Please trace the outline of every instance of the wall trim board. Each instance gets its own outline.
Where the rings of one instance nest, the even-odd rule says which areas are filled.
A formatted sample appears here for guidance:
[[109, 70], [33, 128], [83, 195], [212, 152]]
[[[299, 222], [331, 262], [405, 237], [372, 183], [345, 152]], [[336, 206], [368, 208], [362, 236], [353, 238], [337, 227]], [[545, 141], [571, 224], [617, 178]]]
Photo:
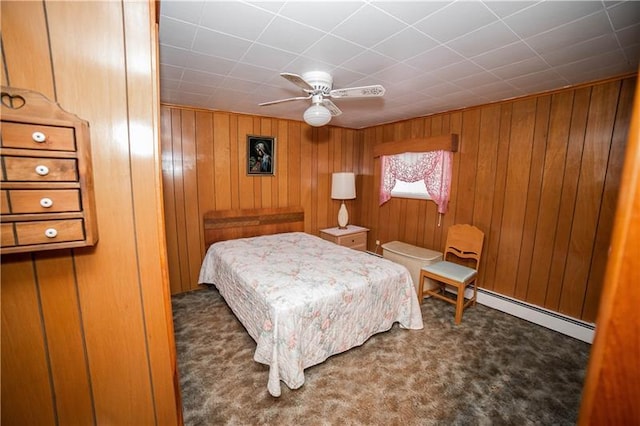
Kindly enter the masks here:
[[453, 152], [457, 152], [458, 148], [458, 134], [448, 134], [440, 136], [419, 138], [415, 138], [404, 140], [383, 143], [375, 145], [373, 151], [373, 156], [378, 157], [388, 155], [394, 155], [409, 152], [414, 152], [437, 151], [444, 150]]
[[[574, 338], [590, 344], [593, 342], [595, 331], [595, 324], [586, 322], [537, 306], [480, 288], [478, 288], [477, 295], [477, 303], [481, 304], [486, 306], [514, 316]], [[473, 296], [473, 290], [468, 288], [465, 292], [465, 297], [470, 298]]]

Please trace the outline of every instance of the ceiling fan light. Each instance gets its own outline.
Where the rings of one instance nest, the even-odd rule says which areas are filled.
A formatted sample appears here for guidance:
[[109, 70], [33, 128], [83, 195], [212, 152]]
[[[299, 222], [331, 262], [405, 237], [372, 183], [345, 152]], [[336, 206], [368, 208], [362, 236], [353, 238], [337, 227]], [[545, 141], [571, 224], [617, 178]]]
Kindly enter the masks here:
[[323, 126], [327, 124], [331, 119], [331, 114], [329, 110], [323, 106], [318, 104], [314, 104], [305, 111], [303, 116], [306, 123], [312, 126], [317, 127]]

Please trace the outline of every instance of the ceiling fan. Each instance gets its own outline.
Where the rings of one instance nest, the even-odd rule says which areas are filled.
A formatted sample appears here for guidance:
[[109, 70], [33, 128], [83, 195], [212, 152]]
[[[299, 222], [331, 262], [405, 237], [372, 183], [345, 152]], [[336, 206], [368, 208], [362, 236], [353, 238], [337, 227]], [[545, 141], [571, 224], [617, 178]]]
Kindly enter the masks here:
[[332, 89], [333, 79], [329, 73], [322, 71], [311, 71], [302, 74], [302, 76], [290, 73], [280, 73], [281, 76], [302, 89], [308, 95], [261, 103], [258, 106], [266, 106], [289, 101], [311, 99], [312, 104], [304, 113], [303, 118], [309, 125], [317, 127], [325, 125], [330, 121], [332, 116], [337, 116], [343, 113], [332, 101], [328, 99], [379, 97], [383, 96], [385, 92], [384, 86], [376, 85], [336, 89]]

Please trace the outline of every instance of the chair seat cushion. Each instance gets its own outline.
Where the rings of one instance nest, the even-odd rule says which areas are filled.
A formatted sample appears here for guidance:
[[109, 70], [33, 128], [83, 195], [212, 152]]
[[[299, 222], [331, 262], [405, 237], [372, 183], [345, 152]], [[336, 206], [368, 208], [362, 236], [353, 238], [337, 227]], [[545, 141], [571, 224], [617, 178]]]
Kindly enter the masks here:
[[422, 270], [456, 281], [464, 282], [476, 275], [477, 271], [474, 269], [451, 262], [445, 261], [442, 261], [423, 267]]

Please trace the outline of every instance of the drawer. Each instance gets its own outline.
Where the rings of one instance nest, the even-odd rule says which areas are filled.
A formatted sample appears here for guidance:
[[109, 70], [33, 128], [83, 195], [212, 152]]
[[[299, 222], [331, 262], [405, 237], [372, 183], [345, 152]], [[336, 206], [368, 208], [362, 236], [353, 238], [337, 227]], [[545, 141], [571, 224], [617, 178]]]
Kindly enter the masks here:
[[80, 197], [79, 190], [73, 189], [63, 189], [59, 190], [8, 190], [11, 206], [11, 213], [15, 214], [26, 213], [70, 212], [80, 211]]
[[338, 237], [338, 244], [346, 247], [355, 248], [359, 246], [362, 247], [366, 247], [366, 241], [367, 239], [366, 232], [361, 232], [353, 234]]
[[15, 246], [15, 240], [13, 230], [13, 223], [2, 223], [0, 226], [0, 246], [5, 247]]
[[77, 168], [75, 159], [46, 158], [5, 156], [4, 156], [3, 159], [6, 181], [41, 181], [45, 182], [52, 181], [77, 181], [78, 177]]
[[68, 220], [36, 221], [32, 222], [18, 222], [14, 224], [16, 231], [18, 245], [42, 244], [81, 240], [84, 239], [83, 219], [70, 219]]
[[75, 151], [75, 147], [74, 130], [71, 128], [9, 122], [2, 122], [2, 147], [33, 149], [55, 150], [62, 151]]
[[8, 200], [8, 192], [5, 190], [1, 190], [0, 193], [0, 213], [4, 215], [5, 214], [9, 214], [10, 212]]

